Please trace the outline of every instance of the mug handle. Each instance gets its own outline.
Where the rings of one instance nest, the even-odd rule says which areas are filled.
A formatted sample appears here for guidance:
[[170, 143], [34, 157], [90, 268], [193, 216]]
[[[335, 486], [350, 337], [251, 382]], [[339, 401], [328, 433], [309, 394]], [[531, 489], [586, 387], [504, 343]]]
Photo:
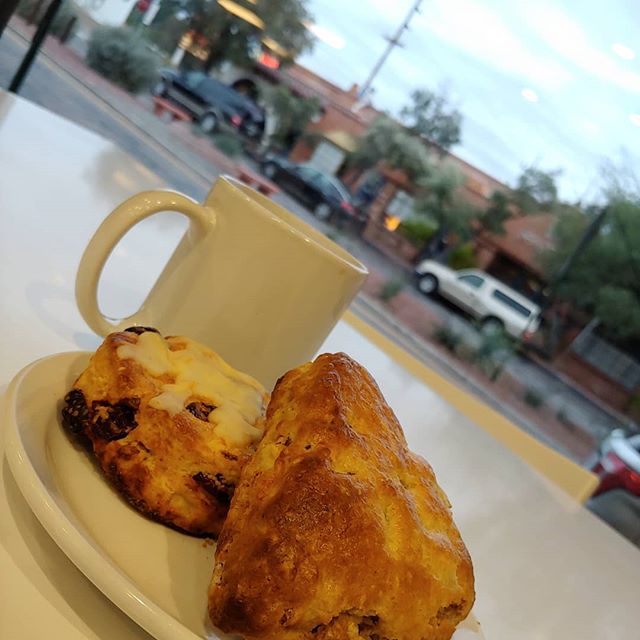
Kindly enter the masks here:
[[134, 225], [153, 214], [165, 211], [174, 211], [186, 215], [190, 220], [190, 227], [186, 233], [204, 234], [216, 222], [213, 210], [184, 195], [170, 191], [144, 191], [125, 201], [113, 210], [100, 225], [94, 234], [81, 257], [76, 278], [75, 295], [77, 305], [82, 316], [92, 330], [103, 337], [115, 330], [124, 322], [135, 324], [139, 310], [127, 318], [113, 323], [100, 311], [97, 299], [98, 284], [106, 261], [118, 242]]

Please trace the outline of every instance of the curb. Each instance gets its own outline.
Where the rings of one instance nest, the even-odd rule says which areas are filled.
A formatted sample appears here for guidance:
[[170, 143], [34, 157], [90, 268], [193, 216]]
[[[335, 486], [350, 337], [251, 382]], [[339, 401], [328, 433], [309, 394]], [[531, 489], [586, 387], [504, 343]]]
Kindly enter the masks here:
[[535, 364], [545, 371], [550, 376], [554, 378], [572, 390], [586, 401], [598, 407], [604, 413], [623, 424], [635, 423], [635, 421], [630, 417], [605, 404], [601, 399], [594, 395], [588, 390], [578, 385], [571, 379], [565, 375], [557, 371], [538, 358], [528, 358]]
[[[360, 293], [352, 304], [351, 309], [357, 316], [371, 324], [381, 333], [406, 350], [412, 355], [422, 362], [431, 360], [427, 366], [435, 366], [439, 373], [450, 379], [453, 383], [470, 392], [522, 429], [551, 448], [572, 459], [576, 459], [575, 454], [542, 431], [516, 411], [509, 406], [500, 402], [482, 386], [469, 378], [464, 376], [430, 344], [399, 323], [382, 305], [365, 294]], [[398, 333], [402, 339], [398, 340]]]

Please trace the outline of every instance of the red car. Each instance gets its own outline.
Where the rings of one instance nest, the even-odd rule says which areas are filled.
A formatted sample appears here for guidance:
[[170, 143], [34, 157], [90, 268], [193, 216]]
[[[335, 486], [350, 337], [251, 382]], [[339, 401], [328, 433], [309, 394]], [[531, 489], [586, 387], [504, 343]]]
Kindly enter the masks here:
[[626, 437], [621, 430], [614, 430], [601, 446], [599, 458], [591, 470], [599, 476], [600, 482], [593, 496], [595, 496], [617, 488], [624, 489], [636, 496], [640, 496], [640, 435]]
[[597, 459], [590, 467], [601, 478], [596, 491], [588, 504], [588, 508], [634, 544], [640, 547], [640, 435], [627, 436], [622, 430], [614, 430], [610, 436], [604, 440], [599, 450]]

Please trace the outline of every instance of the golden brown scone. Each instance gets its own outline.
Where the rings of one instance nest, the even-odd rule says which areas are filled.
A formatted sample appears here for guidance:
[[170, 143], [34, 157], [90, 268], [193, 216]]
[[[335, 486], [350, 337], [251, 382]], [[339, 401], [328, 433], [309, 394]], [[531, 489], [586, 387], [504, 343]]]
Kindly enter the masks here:
[[80, 439], [95, 455], [105, 475], [122, 495], [137, 509], [154, 520], [197, 536], [215, 536], [219, 533], [241, 470], [262, 434], [267, 393], [259, 383], [249, 376], [234, 370], [209, 348], [182, 337], [162, 338], [155, 329], [134, 327], [108, 336], [66, 396], [62, 416], [63, 425]]
[[373, 640], [449, 640], [458, 622], [466, 617], [474, 602], [474, 581], [471, 560], [453, 520], [447, 498], [437, 484], [431, 466], [408, 450], [401, 427], [369, 373], [345, 354], [324, 354], [312, 362], [290, 372], [278, 381], [267, 411], [266, 433], [251, 461], [245, 466], [219, 539], [209, 597], [209, 611], [212, 622], [225, 632], [237, 633], [249, 639], [288, 640], [346, 640], [366, 638]]

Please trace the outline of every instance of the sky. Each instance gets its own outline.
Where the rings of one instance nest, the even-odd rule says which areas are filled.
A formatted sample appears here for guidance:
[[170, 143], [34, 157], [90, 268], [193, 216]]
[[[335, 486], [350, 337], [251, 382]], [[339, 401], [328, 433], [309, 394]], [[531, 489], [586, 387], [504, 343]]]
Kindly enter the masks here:
[[[403, 46], [394, 50], [374, 83], [373, 105], [397, 115], [414, 88], [425, 87], [446, 92], [452, 104], [463, 113], [462, 143], [451, 151], [503, 182], [513, 184], [524, 167], [533, 165], [543, 170], [563, 170], [558, 180], [561, 197], [568, 200], [597, 201], [603, 183], [602, 168], [608, 164], [640, 167], [640, 2], [633, 0], [424, 0], [402, 39]], [[394, 32], [415, 0], [307, 0], [322, 38], [311, 52], [297, 61], [343, 88], [363, 83], [386, 44], [384, 38]]]

